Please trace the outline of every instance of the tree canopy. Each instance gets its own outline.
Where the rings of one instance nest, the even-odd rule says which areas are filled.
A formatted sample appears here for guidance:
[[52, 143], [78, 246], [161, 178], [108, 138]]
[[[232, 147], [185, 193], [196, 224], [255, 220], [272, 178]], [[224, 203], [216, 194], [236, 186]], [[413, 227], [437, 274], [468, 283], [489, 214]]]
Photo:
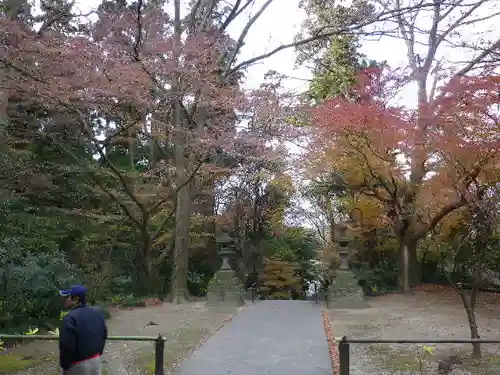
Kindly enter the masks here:
[[[174, 1], [170, 10], [159, 0], [105, 0], [88, 15], [80, 13], [71, 1], [42, 1], [38, 10], [25, 0], [0, 0], [2, 47], [0, 53], [0, 185], [1, 323], [4, 327], [58, 315], [54, 291], [75, 279], [89, 285], [92, 301], [116, 300], [131, 295], [143, 298], [154, 295], [178, 304], [205, 293], [207, 284], [220, 265], [215, 234], [226, 231], [234, 238], [236, 253], [232, 266], [245, 286], [259, 284], [267, 298], [302, 298], [308, 284], [338, 267], [334, 233], [335, 224], [345, 223], [357, 245], [349, 262], [369, 291], [399, 287], [407, 292], [424, 277], [444, 277], [442, 261], [451, 257], [467, 232], [476, 230], [476, 215], [486, 200], [490, 211], [497, 207], [489, 199], [500, 183], [498, 40], [477, 31], [476, 40], [457, 42], [464, 30], [474, 32], [479, 23], [499, 16], [480, 16], [493, 0], [441, 3], [390, 2], [385, 5], [365, 0], [342, 6], [332, 1], [303, 0], [300, 6], [306, 19], [295, 41], [243, 61], [240, 54], [254, 23], [273, 1], [269, 0], [254, 9], [239, 35], [229, 30], [251, 10], [253, 1]], [[243, 82], [250, 66], [288, 47], [297, 51], [297, 64], [309, 67], [313, 75], [307, 90], [299, 95], [285, 88], [286, 75], [270, 71], [256, 89], [245, 89]], [[374, 38], [394, 38], [405, 44], [407, 61], [397, 67], [361, 53], [363, 44]], [[445, 59], [446, 45], [470, 52], [465, 61]], [[498, 255], [489, 247], [488, 260], [479, 266], [498, 270]], [[416, 103], [398, 100], [409, 86], [414, 90]], [[292, 156], [288, 142], [298, 144], [302, 151]], [[487, 229], [487, 240], [495, 244], [497, 231]], [[468, 239], [468, 255], [477, 250], [477, 242]], [[47, 296], [47, 303], [32, 301], [34, 293]], [[416, 24], [426, 17], [431, 21], [428, 28]]]

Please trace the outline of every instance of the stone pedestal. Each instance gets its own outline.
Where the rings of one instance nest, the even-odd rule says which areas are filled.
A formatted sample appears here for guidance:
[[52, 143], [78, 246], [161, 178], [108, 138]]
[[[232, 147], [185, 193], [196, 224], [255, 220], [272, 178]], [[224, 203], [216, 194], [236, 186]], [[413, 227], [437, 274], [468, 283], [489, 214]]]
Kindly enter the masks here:
[[323, 302], [325, 301], [326, 293], [325, 295], [325, 290], [322, 288], [320, 288], [317, 293], [318, 294], [317, 296], [318, 302]]
[[368, 307], [364, 297], [363, 291], [357, 280], [351, 271], [347, 269], [338, 269], [335, 277], [332, 281], [332, 284], [328, 287], [327, 302], [327, 308], [332, 309], [347, 309], [364, 308]]
[[222, 254], [223, 264], [221, 268], [214, 276], [207, 288], [207, 306], [240, 306], [244, 304], [244, 297], [245, 291], [243, 285], [237, 276], [235, 271], [230, 266], [228, 260], [228, 256], [227, 252]]

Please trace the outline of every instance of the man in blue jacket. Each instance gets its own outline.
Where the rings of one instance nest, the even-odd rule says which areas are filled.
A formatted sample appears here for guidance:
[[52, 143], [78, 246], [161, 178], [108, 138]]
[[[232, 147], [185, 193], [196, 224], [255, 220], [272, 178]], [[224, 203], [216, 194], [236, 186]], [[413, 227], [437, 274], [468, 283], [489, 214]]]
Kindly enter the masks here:
[[101, 358], [107, 337], [107, 328], [105, 323], [104, 316], [101, 312], [91, 307], [86, 305], [87, 288], [81, 285], [75, 285], [68, 289], [60, 291], [60, 295], [65, 297], [65, 307], [69, 309], [68, 313], [64, 316], [62, 325], [59, 335], [60, 363], [64, 375], [101, 375]]

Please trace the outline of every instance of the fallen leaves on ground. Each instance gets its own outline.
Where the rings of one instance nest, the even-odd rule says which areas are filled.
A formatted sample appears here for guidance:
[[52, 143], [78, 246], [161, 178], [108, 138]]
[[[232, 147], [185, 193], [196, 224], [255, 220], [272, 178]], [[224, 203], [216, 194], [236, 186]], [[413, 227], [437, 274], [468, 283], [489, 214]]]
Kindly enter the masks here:
[[322, 314], [324, 330], [328, 346], [329, 353], [332, 365], [333, 375], [339, 374], [340, 368], [340, 361], [337, 343], [336, 344], [335, 338], [332, 332], [330, 320], [328, 313], [324, 310], [322, 310]]
[[438, 292], [454, 292], [453, 288], [451, 286], [436, 284], [421, 284], [412, 288], [414, 292], [415, 291], [420, 291], [429, 293]]
[[[455, 302], [461, 303], [460, 297], [456, 291], [449, 285], [431, 284], [421, 284], [411, 288], [415, 292], [420, 292], [424, 294], [421, 296], [414, 296], [418, 298], [430, 299], [432, 300], [437, 298], [441, 300], [449, 300]], [[477, 306], [485, 306], [500, 303], [500, 293], [484, 292], [480, 292], [478, 296]]]
[[162, 305], [162, 301], [160, 299], [156, 298], [148, 298], [144, 300], [145, 306], [151, 306]]

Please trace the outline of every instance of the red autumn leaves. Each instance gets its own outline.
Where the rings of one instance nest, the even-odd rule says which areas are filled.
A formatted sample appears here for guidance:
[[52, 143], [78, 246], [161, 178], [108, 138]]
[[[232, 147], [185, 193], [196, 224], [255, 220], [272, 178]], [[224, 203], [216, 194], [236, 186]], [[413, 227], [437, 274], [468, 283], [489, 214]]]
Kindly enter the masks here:
[[410, 157], [415, 150], [415, 145], [421, 142], [425, 143], [427, 153], [439, 153], [443, 150], [454, 158], [470, 157], [472, 153], [498, 152], [500, 148], [500, 110], [499, 105], [500, 75], [488, 74], [472, 77], [457, 77], [441, 88], [440, 93], [424, 108], [413, 111], [392, 104], [389, 93], [393, 91], [394, 80], [384, 77], [390, 73], [372, 69], [361, 73], [359, 84], [352, 99], [338, 98], [329, 100], [324, 104], [311, 110], [313, 135], [316, 147], [328, 147], [340, 137], [349, 134], [361, 135], [367, 139], [374, 152], [385, 154], [387, 150], [400, 150]]
[[340, 361], [337, 343], [336, 344], [335, 338], [332, 332], [330, 320], [328, 313], [324, 310], [322, 310], [322, 317], [325, 334], [328, 346], [329, 353], [332, 365], [333, 375], [339, 374], [340, 366]]
[[[500, 75], [491, 73], [468, 77], [456, 77], [440, 88], [435, 96], [414, 109], [398, 107], [391, 100], [395, 79], [384, 79], [385, 72], [381, 70], [362, 74], [361, 86], [350, 99], [341, 98], [333, 99], [311, 110], [312, 125], [310, 129], [311, 137], [308, 160], [312, 173], [322, 173], [335, 171], [342, 176], [349, 189], [377, 199], [391, 215], [389, 221], [397, 231], [406, 220], [412, 219], [414, 224], [408, 229], [407, 238], [421, 236], [450, 212], [449, 207], [460, 207], [461, 197], [466, 196], [472, 180], [478, 179], [483, 186], [493, 186], [499, 182], [500, 130], [500, 108], [499, 103]], [[404, 210], [401, 206], [401, 199], [405, 199]], [[407, 183], [411, 173], [412, 184]], [[418, 211], [418, 217], [409, 213]]]
[[[89, 115], [125, 123], [137, 122], [141, 132], [160, 138], [169, 138], [175, 133], [184, 133], [190, 138], [189, 147], [201, 160], [214, 149], [261, 159], [276, 157], [267, 144], [271, 135], [275, 137], [274, 125], [283, 122], [280, 113], [280, 94], [268, 88], [247, 92], [240, 87], [239, 72], [232, 76], [228, 74], [231, 65], [227, 61], [233, 42], [227, 34], [217, 28], [191, 32], [183, 39], [178, 51], [179, 58], [175, 57], [172, 27], [168, 15], [162, 10], [144, 5], [138, 26], [137, 9], [124, 7], [98, 8], [96, 22], [85, 22], [80, 32], [66, 32], [50, 28], [39, 34], [28, 25], [4, 18], [0, 20], [0, 27], [8, 32], [4, 37], [4, 47], [0, 51], [0, 63], [5, 65], [2, 90], [8, 92], [10, 101], [24, 107], [38, 107], [51, 114], [57, 112], [71, 113], [77, 120]], [[177, 100], [182, 101], [182, 114], [188, 124], [173, 130], [170, 118], [172, 103]], [[255, 125], [252, 129], [236, 132], [235, 123], [251, 119]], [[179, 93], [172, 90], [173, 82], [177, 80]], [[81, 129], [75, 128], [75, 134], [79, 134]]]

